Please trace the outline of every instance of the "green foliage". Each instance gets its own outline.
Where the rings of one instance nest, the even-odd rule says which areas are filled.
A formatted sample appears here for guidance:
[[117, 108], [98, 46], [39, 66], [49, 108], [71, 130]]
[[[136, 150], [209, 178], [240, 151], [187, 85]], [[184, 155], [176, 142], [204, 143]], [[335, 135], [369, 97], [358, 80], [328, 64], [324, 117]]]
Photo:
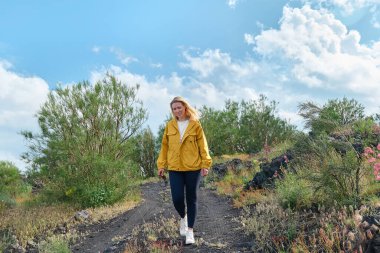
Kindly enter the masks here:
[[150, 128], [146, 128], [130, 140], [130, 144], [131, 156], [135, 162], [139, 165], [141, 173], [144, 177], [151, 177], [155, 176], [156, 166], [157, 151], [156, 146], [156, 139], [153, 134]]
[[348, 232], [354, 235], [355, 240], [350, 240], [351, 249], [359, 248], [360, 245], [365, 245], [359, 231], [359, 227], [355, 226], [353, 217], [354, 213], [349, 208], [335, 209], [318, 208], [318, 212], [311, 212], [307, 210], [298, 211], [289, 209], [284, 209], [275, 202], [269, 201], [266, 203], [260, 203], [256, 205], [254, 209], [244, 208], [241, 219], [245, 231], [247, 235], [252, 237], [253, 241], [252, 252], [347, 252], [347, 236]]
[[276, 193], [279, 200], [283, 208], [300, 209], [308, 208], [312, 205], [314, 198], [312, 189], [310, 185], [311, 182], [300, 177], [296, 174], [292, 174], [288, 173], [283, 180], [276, 181]]
[[14, 165], [10, 162], [6, 161], [0, 161], [0, 210], [16, 205], [15, 198], [25, 193], [29, 193], [31, 190], [31, 186], [24, 182], [22, 179], [19, 169]]
[[325, 136], [321, 136], [317, 139], [313, 139], [305, 137], [300, 139], [294, 147], [296, 158], [292, 163], [300, 177], [308, 180], [317, 200], [328, 206], [336, 204], [344, 205], [348, 204], [357, 205], [359, 204], [361, 189], [362, 189], [361, 180], [364, 169], [359, 156], [353, 148], [350, 143], [343, 143], [341, 142], [335, 143], [331, 141]]
[[0, 193], [0, 211], [6, 208], [8, 208], [16, 205], [16, 202], [14, 198], [10, 197], [10, 195], [4, 193]]
[[162, 140], [165, 129], [167, 122], [169, 122], [172, 117], [170, 114], [168, 116], [167, 114], [165, 121], [163, 122], [165, 123], [160, 125], [158, 130], [157, 137], [155, 143], [156, 154], [159, 154], [161, 147]]
[[380, 142], [380, 136], [379, 127], [373, 119], [369, 117], [370, 118], [361, 119], [353, 123], [352, 129], [353, 129], [355, 139], [351, 141], [354, 142], [360, 142], [365, 146], [370, 146], [375, 145], [375, 144]]
[[15, 239], [12, 234], [8, 229], [3, 229], [5, 230], [0, 230], [0, 252], [5, 252], [6, 249], [11, 245], [15, 243]]
[[374, 119], [377, 123], [378, 124], [380, 125], [380, 113], [376, 113], [374, 116]]
[[288, 138], [294, 131], [294, 127], [289, 124], [275, 115], [276, 109], [276, 103], [273, 101], [268, 103], [267, 98], [262, 95], [258, 101], [243, 101], [240, 103], [230, 101], [226, 101], [224, 109], [220, 111], [210, 108], [204, 106], [201, 110], [202, 116], [201, 120], [209, 145], [209, 147], [213, 155], [231, 154], [238, 153], [254, 153], [260, 151], [266, 142], [270, 145], [274, 143], [280, 142]]
[[31, 164], [30, 174], [41, 179], [46, 187], [44, 192], [52, 201], [61, 200], [69, 200], [80, 204], [85, 207], [112, 203], [123, 197], [128, 186], [136, 175], [136, 168], [128, 160], [129, 150], [129, 140], [139, 129], [146, 119], [146, 112], [141, 102], [135, 98], [139, 86], [129, 87], [122, 83], [112, 76], [108, 75], [104, 80], [98, 82], [93, 86], [86, 82], [82, 82], [72, 86], [64, 88], [60, 87], [50, 93], [47, 100], [37, 115], [41, 134], [35, 134], [28, 132], [22, 133], [29, 142], [29, 151], [22, 157]]
[[338, 127], [354, 123], [356, 121], [364, 118], [364, 107], [355, 100], [353, 99], [349, 100], [345, 97], [341, 100], [337, 99], [329, 100], [326, 104], [321, 107], [317, 105], [312, 102], [307, 102], [299, 104], [299, 114], [306, 120], [305, 126], [309, 128], [313, 133], [317, 135], [321, 133], [325, 133], [328, 134], [335, 130]]
[[16, 166], [15, 166], [10, 162], [4, 161], [0, 161], [0, 194], [6, 194], [12, 197], [16, 197], [16, 195], [22, 191], [22, 185], [23, 183], [21, 177], [20, 172]]
[[48, 240], [41, 242], [38, 246], [38, 248], [39, 252], [44, 253], [53, 253], [51, 252], [58, 253], [70, 253], [71, 251], [69, 247], [69, 243], [62, 237], [57, 236], [53, 236], [53, 237], [48, 238]]

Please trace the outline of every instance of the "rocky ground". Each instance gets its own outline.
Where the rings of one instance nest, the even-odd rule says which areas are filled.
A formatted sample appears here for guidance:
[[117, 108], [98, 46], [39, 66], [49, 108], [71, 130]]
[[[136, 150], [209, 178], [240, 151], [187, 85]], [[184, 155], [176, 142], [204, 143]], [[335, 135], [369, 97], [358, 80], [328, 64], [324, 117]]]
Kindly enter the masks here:
[[[160, 219], [164, 219], [172, 217], [177, 217], [174, 207], [172, 206], [169, 186], [165, 186], [162, 181], [158, 183], [147, 183], [141, 187], [143, 198], [143, 202], [135, 208], [120, 215], [105, 223], [96, 224], [87, 226], [80, 226], [79, 231], [86, 235], [71, 248], [72, 252], [129, 252], [124, 250], [131, 241], [133, 229], [146, 223], [153, 223]], [[177, 245], [176, 252], [250, 252], [250, 241], [240, 229], [240, 225], [236, 218], [239, 216], [240, 211], [231, 206], [229, 199], [217, 195], [212, 191], [201, 187], [199, 191], [199, 200], [198, 215], [194, 229], [195, 233], [196, 245], [184, 245], [184, 237], [181, 238], [178, 231], [176, 238], [164, 238], [164, 240], [170, 240]]]

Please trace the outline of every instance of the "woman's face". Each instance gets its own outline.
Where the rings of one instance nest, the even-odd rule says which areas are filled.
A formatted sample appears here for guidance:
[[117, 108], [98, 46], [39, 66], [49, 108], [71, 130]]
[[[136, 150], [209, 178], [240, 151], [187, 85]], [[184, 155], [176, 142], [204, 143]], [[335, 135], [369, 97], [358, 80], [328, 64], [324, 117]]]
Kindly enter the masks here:
[[186, 118], [186, 109], [182, 103], [180, 102], [174, 102], [171, 107], [172, 107], [172, 111], [175, 117], [177, 117], [178, 120], [185, 120]]

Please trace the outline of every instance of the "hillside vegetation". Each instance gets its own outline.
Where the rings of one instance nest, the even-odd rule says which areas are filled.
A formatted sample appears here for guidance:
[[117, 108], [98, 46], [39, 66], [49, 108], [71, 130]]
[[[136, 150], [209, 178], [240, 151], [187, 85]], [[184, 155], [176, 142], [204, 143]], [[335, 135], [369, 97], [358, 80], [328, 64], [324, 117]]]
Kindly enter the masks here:
[[[243, 211], [240, 222], [247, 235], [252, 238], [252, 251], [257, 252], [349, 252], [365, 250], [372, 238], [377, 238], [379, 213], [380, 173], [380, 136], [379, 115], [364, 115], [364, 106], [347, 98], [331, 100], [320, 106], [312, 102], [305, 102], [299, 105], [299, 114], [304, 118], [308, 132], [300, 132], [288, 122], [277, 115], [277, 103], [262, 96], [256, 101], [226, 101], [223, 109], [219, 110], [205, 106], [200, 109], [202, 116], [201, 120], [215, 165], [205, 183], [207, 187], [232, 198], [235, 206]], [[26, 131], [22, 133], [27, 141], [29, 149], [22, 157], [31, 165], [24, 175], [12, 164], [6, 161], [0, 162], [0, 251], [9, 251], [20, 249], [37, 249], [41, 252], [68, 252], [69, 246], [77, 237], [75, 226], [79, 221], [73, 218], [75, 212], [84, 209], [92, 213], [94, 219], [106, 219], [126, 210], [137, 204], [139, 200], [138, 186], [141, 180], [155, 176], [155, 162], [163, 133], [164, 123], [156, 137], [149, 128], [141, 128], [147, 117], [146, 110], [136, 96], [139, 87], [123, 84], [112, 76], [108, 76], [94, 85], [84, 82], [68, 87], [60, 87], [50, 93], [48, 99], [37, 114], [40, 131], [36, 133]], [[364, 221], [371, 222], [371, 229], [363, 225]]]

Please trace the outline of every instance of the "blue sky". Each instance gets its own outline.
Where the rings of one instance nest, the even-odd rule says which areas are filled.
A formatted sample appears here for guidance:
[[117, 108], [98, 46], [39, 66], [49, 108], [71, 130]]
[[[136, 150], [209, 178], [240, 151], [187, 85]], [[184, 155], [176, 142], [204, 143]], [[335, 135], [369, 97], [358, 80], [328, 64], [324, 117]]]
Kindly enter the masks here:
[[34, 115], [45, 100], [48, 92], [54, 90], [57, 84], [70, 85], [83, 80], [94, 82], [102, 78], [107, 71], [112, 73], [128, 84], [140, 84], [139, 96], [149, 113], [148, 125], [155, 131], [169, 112], [168, 102], [176, 95], [182, 95], [197, 107], [204, 105], [222, 109], [225, 99], [240, 100], [257, 99], [260, 94], [264, 94], [270, 99], [279, 102], [278, 115], [302, 129], [302, 120], [297, 114], [297, 106], [300, 102], [313, 101], [321, 105], [331, 98], [353, 97], [365, 106], [367, 114], [380, 112], [379, 98], [380, 94], [380, 0], [228, 0], [187, 1], [167, 0], [126, 1], [22, 0], [7, 1], [0, 0], [0, 160], [10, 160], [24, 170], [25, 166], [19, 159], [20, 154], [26, 150], [24, 141], [18, 133], [22, 130], [38, 131], [38, 127]]

